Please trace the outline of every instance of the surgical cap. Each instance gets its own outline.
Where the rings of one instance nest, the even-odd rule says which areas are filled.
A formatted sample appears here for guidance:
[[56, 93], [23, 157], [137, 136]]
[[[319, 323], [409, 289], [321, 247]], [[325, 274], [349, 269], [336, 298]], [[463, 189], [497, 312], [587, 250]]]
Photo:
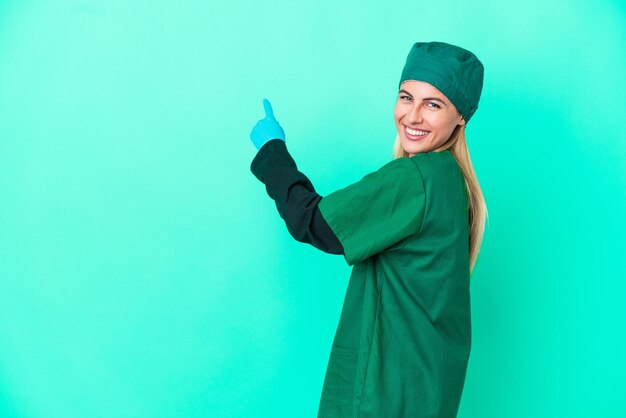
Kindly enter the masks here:
[[403, 69], [399, 86], [405, 81], [410, 80], [423, 81], [432, 85], [444, 94], [453, 104], [465, 120], [467, 124], [478, 107], [483, 85], [484, 69], [483, 64], [472, 52], [457, 46], [442, 42], [432, 41], [434, 42], [418, 42], [413, 45], [408, 55]]

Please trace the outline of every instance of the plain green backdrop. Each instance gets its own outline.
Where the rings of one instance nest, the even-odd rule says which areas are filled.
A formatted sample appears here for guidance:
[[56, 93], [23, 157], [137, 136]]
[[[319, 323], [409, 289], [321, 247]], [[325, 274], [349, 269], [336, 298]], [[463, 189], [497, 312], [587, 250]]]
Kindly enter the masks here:
[[0, 1], [0, 416], [4, 418], [143, 417], [314, 417], [350, 271], [344, 260], [292, 239], [273, 202], [248, 168], [257, 151], [248, 137], [253, 126], [263, 115], [262, 98], [270, 99], [292, 155], [322, 196], [356, 181], [390, 160], [395, 130], [392, 114], [403, 64], [413, 42], [437, 40], [457, 44], [474, 52], [486, 67], [482, 102], [467, 129], [470, 152], [486, 199], [489, 219], [472, 283], [473, 344], [459, 417], [593, 417], [626, 416], [623, 400], [626, 365], [626, 272], [623, 241], [626, 234], [626, 143], [623, 139], [626, 89], [626, 9], [621, 1], [558, 0], [447, 2], [390, 1], [185, 1]]

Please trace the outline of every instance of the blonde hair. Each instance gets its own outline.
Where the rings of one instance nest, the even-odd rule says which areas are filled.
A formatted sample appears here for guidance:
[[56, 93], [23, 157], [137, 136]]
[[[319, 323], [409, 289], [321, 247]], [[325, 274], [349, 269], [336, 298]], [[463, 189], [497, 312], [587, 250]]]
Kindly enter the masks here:
[[[473, 272], [475, 264], [479, 254], [488, 213], [483, 194], [471, 161], [465, 135], [465, 125], [457, 125], [450, 137], [445, 143], [435, 150], [439, 152], [449, 149], [456, 160], [464, 176], [468, 199], [469, 225], [469, 245], [470, 267], [470, 274]], [[394, 159], [410, 156], [403, 148], [399, 134], [396, 135], [392, 153]]]

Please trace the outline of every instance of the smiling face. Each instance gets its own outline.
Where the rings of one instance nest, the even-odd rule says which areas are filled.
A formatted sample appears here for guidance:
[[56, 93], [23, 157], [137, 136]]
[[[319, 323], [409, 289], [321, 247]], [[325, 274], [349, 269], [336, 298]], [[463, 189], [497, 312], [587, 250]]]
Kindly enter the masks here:
[[429, 83], [413, 80], [406, 80], [400, 87], [394, 111], [394, 119], [403, 148], [410, 157], [418, 153], [435, 151], [448, 140], [457, 125], [465, 125], [465, 121], [456, 108], [439, 90]]

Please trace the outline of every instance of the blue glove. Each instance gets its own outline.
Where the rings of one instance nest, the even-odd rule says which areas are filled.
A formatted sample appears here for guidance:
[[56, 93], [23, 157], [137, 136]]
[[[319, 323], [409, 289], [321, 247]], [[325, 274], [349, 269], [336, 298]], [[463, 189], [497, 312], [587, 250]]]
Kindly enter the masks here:
[[285, 139], [285, 135], [284, 131], [275, 118], [273, 112], [270, 102], [264, 98], [263, 103], [266, 115], [265, 118], [259, 120], [253, 128], [250, 134], [250, 138], [258, 151], [264, 144], [273, 139], [280, 139], [286, 142]]

